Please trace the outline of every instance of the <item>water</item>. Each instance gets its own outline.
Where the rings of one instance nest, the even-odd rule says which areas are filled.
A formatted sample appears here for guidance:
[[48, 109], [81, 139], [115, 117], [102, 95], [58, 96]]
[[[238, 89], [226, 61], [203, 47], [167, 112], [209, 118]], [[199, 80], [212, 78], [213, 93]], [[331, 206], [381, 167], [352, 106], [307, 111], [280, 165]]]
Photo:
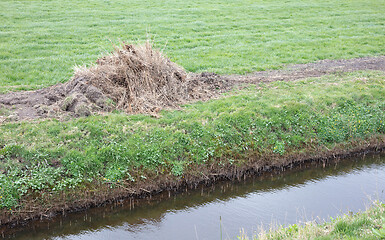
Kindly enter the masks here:
[[56, 218], [49, 221], [39, 221], [21, 229], [15, 229], [8, 233], [4, 238], [25, 239], [158, 239], [220, 239], [221, 224], [223, 239], [235, 239], [242, 228], [250, 236], [260, 230], [261, 226], [266, 230], [270, 225], [283, 224], [291, 224], [310, 220], [323, 221], [349, 211], [356, 212], [360, 210], [365, 210], [372, 200], [385, 200], [385, 155], [370, 156], [370, 157], [349, 159], [326, 165], [307, 164], [300, 167], [280, 174], [272, 173], [238, 182], [222, 182], [210, 187], [202, 187], [196, 190], [190, 190], [179, 194], [167, 193], [148, 199], [134, 202], [129, 200], [122, 203]]

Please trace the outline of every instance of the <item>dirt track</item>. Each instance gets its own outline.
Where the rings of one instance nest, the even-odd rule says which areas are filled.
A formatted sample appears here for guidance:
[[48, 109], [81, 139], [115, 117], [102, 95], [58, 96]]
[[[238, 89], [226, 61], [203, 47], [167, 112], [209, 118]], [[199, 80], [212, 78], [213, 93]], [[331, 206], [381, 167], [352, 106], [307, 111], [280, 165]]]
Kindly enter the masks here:
[[[81, 79], [75, 82], [55, 85], [51, 87], [34, 91], [8, 93], [0, 96], [0, 123], [5, 122], [42, 118], [51, 118], [66, 119], [79, 116], [87, 116], [93, 113], [107, 112], [111, 110], [111, 107], [105, 104], [105, 97], [101, 91], [93, 86], [88, 85]], [[219, 75], [212, 73], [188, 74], [186, 86], [188, 95], [183, 103], [199, 100], [206, 100], [220, 95], [220, 94], [229, 90], [234, 86], [244, 84], [251, 84], [260, 82], [283, 81], [290, 81], [310, 77], [317, 77], [328, 74], [365, 70], [374, 70], [385, 71], [385, 56], [369, 57], [345, 60], [324, 60], [313, 63], [305, 64], [290, 65], [281, 70], [263, 71], [245, 75]], [[89, 99], [81, 104], [72, 102], [68, 103], [68, 87], [77, 94], [82, 96], [78, 99]], [[155, 115], [161, 109], [156, 109], [148, 114]], [[83, 104], [93, 102], [93, 107]]]

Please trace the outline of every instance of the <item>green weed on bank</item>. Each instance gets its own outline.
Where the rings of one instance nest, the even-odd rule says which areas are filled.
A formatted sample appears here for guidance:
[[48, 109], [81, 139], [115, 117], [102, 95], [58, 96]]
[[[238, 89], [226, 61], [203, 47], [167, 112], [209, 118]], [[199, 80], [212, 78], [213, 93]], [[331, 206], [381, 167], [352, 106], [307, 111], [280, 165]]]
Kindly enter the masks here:
[[[253, 239], [267, 240], [271, 239], [278, 240], [300, 240], [304, 239], [321, 240], [344, 239], [349, 239], [353, 240], [358, 239], [372, 240], [379, 239], [385, 239], [385, 203], [375, 202], [373, 206], [365, 211], [350, 215], [346, 214], [331, 220], [332, 221], [321, 224], [317, 224], [313, 222], [309, 222], [302, 225], [298, 224], [291, 225], [287, 227], [281, 227], [276, 230], [271, 230], [267, 232], [261, 232], [258, 236], [254, 236]], [[244, 234], [243, 236], [239, 236], [238, 239], [243, 240], [248, 240], [249, 238]]]
[[162, 111], [160, 119], [142, 115], [127, 115], [123, 113], [112, 113], [105, 116], [94, 116], [66, 121], [48, 120], [33, 122], [7, 123], [0, 126], [0, 208], [14, 208], [24, 197], [43, 193], [51, 194], [94, 184], [103, 184], [113, 187], [119, 185], [129, 185], [164, 174], [180, 179], [186, 174], [200, 174], [188, 171], [194, 167], [235, 165], [240, 166], [251, 156], [283, 158], [288, 155], [305, 154], [310, 156], [321, 149], [332, 149], [336, 144], [343, 143], [347, 144], [352, 141], [360, 141], [385, 134], [385, 75], [381, 72], [357, 72], [343, 75], [334, 75], [291, 82], [276, 82], [249, 86], [240, 90], [235, 90], [226, 97], [220, 99], [186, 105], [179, 111]]
[[116, 43], [120, 39], [127, 41], [145, 41], [149, 32], [158, 49], [164, 49], [170, 58], [191, 72], [212, 71], [218, 73], [240, 73], [279, 68], [289, 63], [306, 63], [323, 59], [336, 59], [380, 55], [385, 54], [384, 21], [385, 4], [383, 0], [353, 0], [349, 1], [327, 0], [290, 0], [286, 1], [272, 0], [241, 0], [237, 1], [225, 0], [204, 1], [200, 0], [181, 1], [175, 0], [162, 1], [158, 0], [116, 0], [112, 1], [96, 0], [69, 0], [65, 1], [55, 0], [1, 0], [0, 8], [0, 93], [11, 91], [36, 89], [66, 81], [72, 76], [74, 65], [89, 64], [108, 51], [112, 51], [111, 40]]

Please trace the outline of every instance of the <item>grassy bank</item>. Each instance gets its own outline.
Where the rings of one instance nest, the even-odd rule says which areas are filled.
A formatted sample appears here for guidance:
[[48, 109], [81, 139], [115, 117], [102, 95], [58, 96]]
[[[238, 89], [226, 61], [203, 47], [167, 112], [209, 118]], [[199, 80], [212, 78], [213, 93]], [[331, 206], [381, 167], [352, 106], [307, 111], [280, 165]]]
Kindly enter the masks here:
[[60, 82], [67, 81], [72, 74], [73, 65], [82, 65], [95, 60], [102, 52], [112, 50], [110, 39], [115, 43], [118, 39], [135, 41], [147, 39], [147, 31], [151, 34], [158, 48], [164, 48], [168, 56], [187, 70], [195, 72], [212, 71], [219, 73], [239, 73], [276, 68], [289, 63], [306, 63], [321, 59], [336, 59], [385, 54], [384, 21], [385, 4], [383, 0], [354, 0], [347, 2], [335, 1], [298, 0], [280, 1], [275, 0], [259, 1], [242, 0], [238, 1], [221, 0], [211, 1], [192, 0], [187, 2], [175, 0], [159, 1], [117, 0], [113, 1], [97, 0], [82, 1], [78, 0], [61, 1], [57, 0], [18, 0], [1, 0], [0, 5], [0, 71], [0, 92], [40, 88]]
[[103, 191], [107, 194], [118, 189], [124, 194], [128, 195], [139, 189], [146, 191], [147, 187], [162, 183], [165, 188], [169, 182], [184, 182], [191, 183], [219, 174], [231, 174], [249, 167], [278, 166], [287, 164], [294, 160], [307, 159], [328, 154], [332, 154], [342, 150], [348, 152], [356, 148], [385, 144], [385, 74], [381, 72], [356, 72], [340, 75], [332, 75], [289, 82], [262, 83], [233, 91], [225, 98], [186, 105], [179, 111], [162, 111], [159, 119], [141, 115], [128, 115], [117, 112], [103, 116], [94, 116], [65, 121], [49, 120], [30, 122], [9, 123], [0, 125], [0, 203], [3, 219], [19, 214], [30, 203], [44, 207], [45, 199], [52, 203], [54, 198], [61, 198], [71, 193], [72, 200], [81, 198], [81, 194], [88, 193], [90, 197]]
[[[329, 222], [322, 224], [317, 224], [313, 222], [309, 222], [303, 225], [299, 225], [295, 224], [287, 227], [281, 227], [280, 229], [273, 231], [261, 233], [257, 238], [261, 240], [267, 240], [272, 239], [276, 240], [283, 239], [317, 239], [321, 240], [334, 239], [371, 239], [385, 239], [385, 204], [381, 203], [375, 203], [375, 205], [365, 211], [354, 214], [347, 214], [333, 219]], [[245, 236], [240, 236], [239, 239], [247, 240], [249, 238]], [[253, 239], [257, 239], [256, 235]]]

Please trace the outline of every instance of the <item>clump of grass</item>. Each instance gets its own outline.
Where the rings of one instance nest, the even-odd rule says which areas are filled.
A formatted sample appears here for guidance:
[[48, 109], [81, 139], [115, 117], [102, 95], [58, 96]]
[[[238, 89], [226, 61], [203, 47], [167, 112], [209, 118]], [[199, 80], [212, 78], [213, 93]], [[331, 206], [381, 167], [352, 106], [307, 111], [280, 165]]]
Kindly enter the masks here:
[[372, 231], [374, 235], [380, 239], [385, 239], [385, 216], [381, 216], [382, 224], [380, 224], [372, 228]]
[[143, 115], [129, 115], [118, 113], [75, 119], [65, 122], [50, 120], [35, 122], [8, 123], [0, 125], [0, 159], [1, 169], [0, 176], [1, 190], [0, 209], [20, 206], [20, 199], [41, 194], [54, 194], [76, 188], [92, 185], [123, 186], [130, 186], [162, 176], [168, 176], [176, 181], [190, 175], [199, 178], [201, 173], [193, 169], [199, 169], [209, 174], [223, 171], [227, 167], [235, 166], [242, 167], [253, 161], [268, 159], [263, 164], [279, 164], [288, 157], [305, 156], [311, 158], [323, 152], [333, 152], [343, 148], [346, 152], [359, 144], [367, 146], [367, 141], [376, 139], [381, 143], [385, 133], [385, 91], [384, 72], [358, 72], [341, 76], [328, 76], [289, 82], [277, 82], [248, 87], [234, 92], [225, 98], [186, 105], [179, 111], [162, 111], [159, 119]]
[[[322, 240], [331, 239], [381, 239], [385, 237], [382, 234], [385, 223], [385, 203], [375, 202], [373, 206], [365, 211], [357, 213], [353, 215], [349, 214], [344, 215], [335, 219], [331, 218], [332, 221], [321, 224], [317, 224], [314, 222], [308, 222], [301, 225], [295, 224], [285, 227], [281, 227], [275, 230], [271, 230], [267, 232], [263, 231], [256, 236], [252, 237], [252, 239], [268, 240], [271, 239], [277, 240], [292, 239], [324, 239]], [[246, 234], [242, 234], [239, 239], [245, 240], [249, 239]]]

